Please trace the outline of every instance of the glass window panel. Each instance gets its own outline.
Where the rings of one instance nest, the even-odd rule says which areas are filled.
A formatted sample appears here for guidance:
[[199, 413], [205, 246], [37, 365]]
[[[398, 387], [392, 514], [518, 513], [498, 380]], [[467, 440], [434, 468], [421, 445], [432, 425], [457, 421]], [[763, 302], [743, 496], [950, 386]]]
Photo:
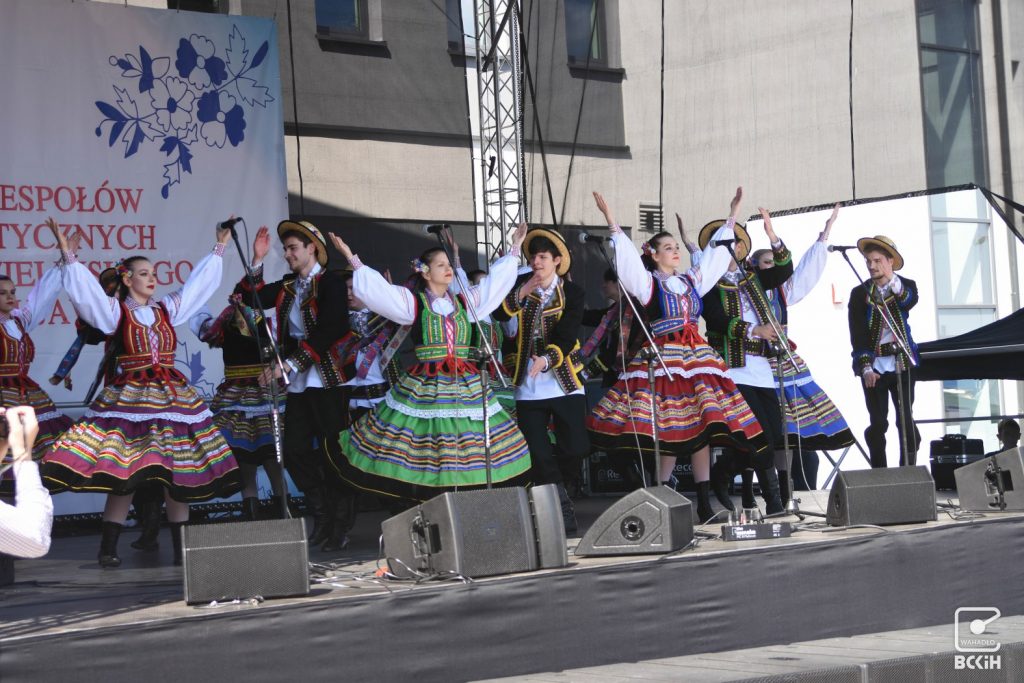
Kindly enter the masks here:
[[940, 51], [922, 48], [921, 57], [927, 181], [930, 187], [939, 187], [970, 183], [986, 186], [986, 173], [983, 154], [983, 119], [981, 113], [981, 91], [977, 57], [960, 53]]
[[[962, 380], [950, 381], [942, 381], [943, 393], [944, 417], [949, 419], [996, 416], [1001, 414], [997, 382], [989, 380]], [[981, 438], [984, 442], [986, 451], [995, 450], [999, 444], [996, 435], [997, 424], [985, 421], [973, 421], [969, 422], [951, 422], [945, 424], [946, 433], [960, 433], [972, 438]]]
[[992, 278], [992, 262], [989, 223], [972, 223], [933, 221], [933, 254], [935, 262], [936, 286], [936, 300], [939, 305], [995, 305]]
[[597, 9], [597, 0], [564, 0], [567, 49], [569, 61], [578, 64], [585, 64], [589, 58], [591, 62], [600, 62], [604, 59], [601, 36], [603, 29]]
[[973, 330], [992, 322], [996, 319], [995, 309], [994, 308], [962, 309], [941, 309], [937, 310], [938, 334], [939, 339], [951, 337]]
[[449, 48], [457, 50], [466, 50], [467, 54], [475, 54], [476, 48], [475, 0], [446, 0], [446, 19]]
[[360, 0], [315, 0], [315, 12], [317, 32], [321, 34], [359, 34], [364, 32], [364, 18], [361, 11]]
[[977, 50], [975, 22], [975, 0], [918, 0], [918, 16], [919, 38], [921, 43], [957, 48]]
[[949, 218], [972, 219], [990, 219], [989, 204], [979, 190], [965, 190], [933, 195], [929, 197], [931, 214], [933, 219]]

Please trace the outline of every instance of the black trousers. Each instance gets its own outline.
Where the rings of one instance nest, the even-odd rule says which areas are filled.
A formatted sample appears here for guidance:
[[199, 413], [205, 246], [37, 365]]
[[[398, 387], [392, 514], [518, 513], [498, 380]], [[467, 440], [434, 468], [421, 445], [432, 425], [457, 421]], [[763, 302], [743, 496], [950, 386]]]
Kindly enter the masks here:
[[740, 458], [739, 463], [745, 463], [746, 467], [764, 468], [772, 466], [774, 461], [774, 450], [783, 448], [783, 427], [782, 414], [778, 394], [774, 388], [757, 387], [748, 385], [737, 385], [738, 389], [762, 428], [763, 433], [770, 447], [759, 453], [753, 454], [748, 458]]
[[870, 423], [864, 434], [873, 468], [887, 468], [886, 445], [886, 432], [889, 425], [888, 418], [890, 397], [896, 409], [896, 423], [900, 439], [900, 466], [916, 464], [916, 455], [920, 442], [920, 434], [915, 424], [909, 440], [911, 451], [909, 455], [904, 452], [903, 444], [904, 424], [913, 424], [912, 409], [914, 398], [914, 379], [909, 373], [902, 373], [904, 395], [908, 399], [905, 406], [900, 405], [897, 381], [898, 373], [881, 373], [874, 387], [869, 388], [862, 383]]
[[299, 490], [311, 501], [324, 501], [333, 508], [341, 507], [352, 510], [352, 519], [346, 520], [349, 528], [354, 521], [354, 508], [355, 492], [339, 480], [328, 463], [327, 454], [338, 450], [338, 438], [348, 426], [348, 391], [346, 387], [335, 387], [328, 389], [315, 388], [289, 394], [285, 406], [285, 434], [284, 438], [285, 466]]
[[[793, 456], [791, 470], [791, 474], [794, 486], [794, 490], [800, 491], [809, 490], [816, 490], [819, 464], [819, 454], [815, 451], [802, 450], [800, 454], [803, 457], [797, 457], [797, 450], [792, 449]], [[793, 444], [791, 440], [791, 449]]]
[[531, 477], [535, 484], [563, 483], [562, 470], [555, 455], [555, 449], [549, 438], [549, 425], [553, 420], [555, 437], [560, 457], [569, 460], [569, 471], [574, 464], [577, 471], [583, 458], [589, 454], [590, 445], [585, 423], [587, 412], [586, 395], [574, 394], [547, 399], [516, 402], [518, 424], [528, 445], [532, 464]]

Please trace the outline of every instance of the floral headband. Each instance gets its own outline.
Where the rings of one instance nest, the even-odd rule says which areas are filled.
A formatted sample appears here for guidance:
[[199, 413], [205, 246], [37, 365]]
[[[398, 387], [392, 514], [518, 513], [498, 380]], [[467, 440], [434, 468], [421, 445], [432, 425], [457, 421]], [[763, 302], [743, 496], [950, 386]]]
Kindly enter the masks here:
[[410, 262], [413, 271], [418, 273], [427, 274], [429, 271], [429, 265], [420, 259], [416, 258]]
[[125, 275], [131, 275], [131, 271], [125, 264], [123, 259], [119, 259], [115, 264], [115, 270], [119, 278]]
[[642, 249], [643, 254], [650, 257], [654, 253], [655, 249], [647, 240], [642, 245], [641, 249]]

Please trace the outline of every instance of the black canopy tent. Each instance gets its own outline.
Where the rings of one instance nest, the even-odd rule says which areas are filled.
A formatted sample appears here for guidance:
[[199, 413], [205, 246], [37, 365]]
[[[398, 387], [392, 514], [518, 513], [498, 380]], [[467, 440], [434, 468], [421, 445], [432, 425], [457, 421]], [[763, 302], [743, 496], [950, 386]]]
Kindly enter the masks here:
[[1006, 317], [957, 336], [919, 344], [921, 360], [919, 367], [914, 370], [916, 380], [992, 379], [1024, 380], [1024, 308]]

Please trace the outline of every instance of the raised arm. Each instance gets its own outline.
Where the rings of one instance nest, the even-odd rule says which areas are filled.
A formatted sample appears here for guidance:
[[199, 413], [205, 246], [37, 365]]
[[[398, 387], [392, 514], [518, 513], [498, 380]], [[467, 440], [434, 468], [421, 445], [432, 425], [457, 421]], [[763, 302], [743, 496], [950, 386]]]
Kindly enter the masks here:
[[820, 280], [827, 262], [827, 244], [820, 240], [814, 243], [803, 256], [794, 270], [792, 277], [783, 284], [783, 291], [785, 295], [787, 304], [792, 305], [797, 303], [807, 296]]
[[327, 233], [331, 243], [353, 267], [353, 292], [371, 310], [400, 325], [412, 324], [416, 318], [416, 308], [415, 297], [409, 289], [401, 285], [392, 285], [376, 270], [363, 264], [344, 241], [336, 233]]
[[641, 258], [632, 242], [623, 232], [615, 220], [608, 204], [600, 193], [594, 191], [593, 195], [598, 209], [602, 213], [609, 228], [615, 253], [615, 265], [617, 274], [622, 285], [628, 293], [645, 305], [650, 301], [652, 294], [652, 275], [645, 267]]
[[692, 264], [689, 274], [701, 297], [711, 290], [728, 269], [733, 257], [727, 248], [723, 246], [713, 246], [719, 241], [735, 239], [734, 227], [739, 211], [743, 195], [741, 185], [736, 191], [730, 203], [730, 215], [726, 222], [712, 235], [704, 249], [698, 254], [691, 254]]
[[491, 266], [488, 273], [477, 286], [470, 288], [470, 295], [474, 297], [473, 301], [479, 316], [485, 317], [494, 311], [502, 302], [517, 280], [521, 245], [527, 232], [527, 223], [521, 223], [517, 228], [513, 236], [511, 249], [509, 253], [495, 261]]
[[80, 318], [107, 335], [111, 334], [116, 330], [121, 318], [121, 306], [118, 300], [107, 295], [95, 276], [82, 264], [77, 261], [73, 254], [68, 254], [66, 263], [61, 269], [63, 287], [74, 306]]

